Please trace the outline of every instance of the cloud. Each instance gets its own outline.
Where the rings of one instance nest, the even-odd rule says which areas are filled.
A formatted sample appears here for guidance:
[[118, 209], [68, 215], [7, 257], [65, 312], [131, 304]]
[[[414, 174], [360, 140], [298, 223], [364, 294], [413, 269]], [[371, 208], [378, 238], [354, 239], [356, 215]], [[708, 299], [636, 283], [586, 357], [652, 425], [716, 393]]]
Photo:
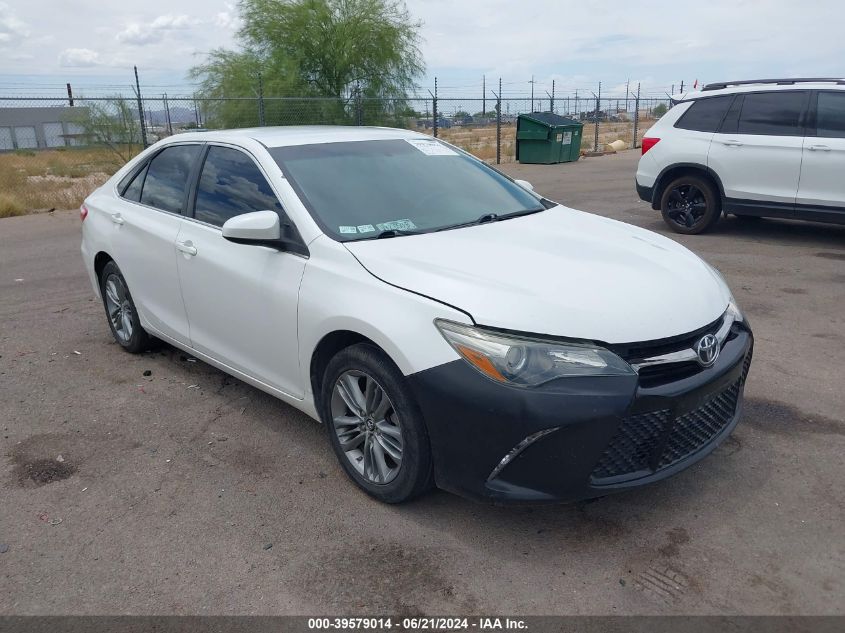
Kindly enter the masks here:
[[0, 2], [0, 46], [8, 46], [16, 43], [29, 35], [27, 24], [20, 20], [13, 12], [7, 3]]
[[59, 65], [66, 68], [77, 67], [92, 67], [101, 65], [98, 52], [92, 50], [83, 48], [68, 48], [61, 52], [59, 56]]
[[140, 46], [160, 42], [168, 31], [188, 29], [196, 22], [184, 14], [180, 15], [165, 14], [157, 17], [149, 23], [129, 23], [124, 30], [117, 33], [116, 39], [122, 43]]

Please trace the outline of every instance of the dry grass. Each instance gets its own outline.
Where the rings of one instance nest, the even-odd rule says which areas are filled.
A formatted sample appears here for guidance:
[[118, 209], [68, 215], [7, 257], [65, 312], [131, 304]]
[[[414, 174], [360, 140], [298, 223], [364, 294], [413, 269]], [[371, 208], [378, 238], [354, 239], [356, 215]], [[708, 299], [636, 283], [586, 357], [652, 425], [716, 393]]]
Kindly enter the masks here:
[[101, 184], [122, 165], [121, 159], [113, 152], [105, 148], [60, 148], [55, 150], [17, 151], [0, 154], [0, 217], [57, 208], [69, 208], [78, 207], [89, 193]]
[[[496, 154], [496, 129], [494, 125], [481, 127], [455, 127], [438, 130], [438, 137], [463, 149], [488, 162], [495, 162]], [[603, 150], [606, 144], [618, 139], [625, 141], [631, 147], [633, 140], [633, 122], [600, 122], [599, 127], [599, 149]], [[501, 140], [501, 162], [506, 163], [515, 161], [516, 135], [515, 124], [502, 125]], [[582, 153], [593, 150], [594, 142], [595, 124], [586, 123], [584, 127], [581, 148]], [[638, 140], [640, 142], [645, 132], [653, 122], [641, 120], [638, 130]]]

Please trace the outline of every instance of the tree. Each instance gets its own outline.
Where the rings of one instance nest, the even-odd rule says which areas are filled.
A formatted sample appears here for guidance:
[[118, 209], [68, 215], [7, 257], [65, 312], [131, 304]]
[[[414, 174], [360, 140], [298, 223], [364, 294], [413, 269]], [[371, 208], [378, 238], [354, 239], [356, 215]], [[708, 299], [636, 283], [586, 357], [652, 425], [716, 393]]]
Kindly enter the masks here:
[[[329, 98], [335, 102], [327, 107], [337, 116], [349, 116], [352, 99], [372, 97], [402, 99], [413, 87], [415, 79], [423, 73], [424, 67], [418, 45], [420, 23], [412, 20], [403, 0], [242, 0], [239, 7], [243, 25], [237, 35], [242, 51], [212, 50], [206, 62], [192, 69], [191, 76], [201, 81], [200, 95], [207, 98], [257, 97], [258, 72], [262, 75], [264, 94], [270, 96], [292, 95]], [[258, 123], [254, 103], [214, 105], [225, 123], [241, 124], [240, 118], [255, 117], [246, 123]], [[301, 122], [281, 119], [277, 123]]]
[[104, 146], [111, 150], [116, 160], [123, 164], [135, 155], [141, 148], [142, 143], [140, 122], [133, 104], [125, 98], [118, 96], [101, 101], [91, 101], [84, 107], [76, 122], [82, 129], [82, 135], [86, 143]]
[[652, 111], [653, 116], [656, 118], [662, 117], [668, 110], [667, 104], [660, 103], [654, 107]]

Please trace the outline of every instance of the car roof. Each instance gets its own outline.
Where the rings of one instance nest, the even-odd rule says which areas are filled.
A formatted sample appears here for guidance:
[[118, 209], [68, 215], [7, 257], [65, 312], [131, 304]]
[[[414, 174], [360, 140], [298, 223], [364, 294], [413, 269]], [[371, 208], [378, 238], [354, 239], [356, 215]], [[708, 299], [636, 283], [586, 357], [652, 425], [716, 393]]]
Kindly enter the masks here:
[[700, 90], [686, 92], [672, 97], [673, 102], [678, 103], [708, 97], [741, 93], [758, 92], [782, 92], [798, 90], [845, 90], [845, 79], [800, 80], [796, 79], [783, 79], [781, 80], [752, 80], [744, 82], [722, 82], [706, 85]]
[[417, 138], [432, 138], [427, 135], [409, 130], [380, 127], [348, 126], [271, 126], [263, 127], [191, 132], [186, 132], [170, 138], [171, 140], [188, 141], [194, 140], [209, 141], [234, 142], [246, 140], [255, 140], [269, 148], [310, 144], [357, 141]]

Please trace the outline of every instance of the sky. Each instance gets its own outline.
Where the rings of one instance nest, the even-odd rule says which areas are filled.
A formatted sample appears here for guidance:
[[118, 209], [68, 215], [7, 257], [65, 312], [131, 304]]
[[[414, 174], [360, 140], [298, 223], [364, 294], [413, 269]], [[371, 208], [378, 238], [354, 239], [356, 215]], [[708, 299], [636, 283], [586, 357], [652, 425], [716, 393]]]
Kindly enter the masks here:
[[[421, 22], [421, 48], [428, 72], [419, 81], [421, 95], [428, 92], [437, 76], [440, 96], [482, 97], [482, 76], [487, 78], [488, 98], [502, 77], [504, 97], [528, 95], [532, 86], [539, 97], [550, 91], [554, 79], [556, 95], [596, 92], [601, 80], [603, 97], [624, 95], [626, 82], [641, 83], [643, 96], [657, 96], [700, 82], [776, 76], [845, 76], [845, 0], [642, 0], [506, 0], [406, 0], [412, 16]], [[187, 71], [215, 47], [236, 48], [235, 33], [239, 24], [236, 2], [224, 0], [146, 0], [134, 4], [109, 0], [0, 0], [0, 95], [49, 95], [69, 81], [78, 93], [129, 91], [137, 64], [144, 92], [191, 93]]]

